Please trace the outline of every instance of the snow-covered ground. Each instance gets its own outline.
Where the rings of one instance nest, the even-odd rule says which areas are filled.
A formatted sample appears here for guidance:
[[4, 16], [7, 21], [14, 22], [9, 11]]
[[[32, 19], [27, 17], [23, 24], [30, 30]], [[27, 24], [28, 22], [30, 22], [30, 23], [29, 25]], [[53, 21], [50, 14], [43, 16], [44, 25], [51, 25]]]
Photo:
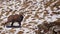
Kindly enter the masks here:
[[[5, 23], [7, 21], [7, 17], [11, 15], [14, 15], [14, 14], [19, 14], [20, 12], [23, 12], [24, 13], [24, 18], [23, 21], [21, 23], [22, 25], [21, 25], [22, 27], [21, 28], [7, 28], [0, 25], [0, 28], [2, 28], [2, 30], [0, 30], [1, 32], [0, 34], [2, 33], [5, 33], [5, 34], [17, 34], [19, 31], [22, 31], [23, 32], [23, 34], [37, 34], [35, 33], [35, 30], [38, 30], [38, 28], [37, 25], [42, 24], [45, 20], [47, 22], [50, 23], [50, 22], [53, 22], [56, 21], [59, 18], [60, 18], [60, 14], [55, 14], [53, 12], [56, 12], [57, 13], [57, 12], [60, 12], [60, 10], [58, 8], [60, 8], [60, 6], [58, 6], [58, 8], [57, 8], [57, 6], [54, 7], [52, 7], [55, 4], [57, 3], [58, 4], [57, 2], [60, 2], [60, 0], [56, 0], [56, 1], [52, 0], [52, 2], [50, 2], [50, 0], [28, 0], [26, 1], [26, 0], [14, 0], [14, 1], [8, 1], [6, 0], [6, 1], [2, 1], [2, 2], [0, 2], [0, 24], [2, 23]], [[50, 4], [45, 5], [46, 3], [50, 3]], [[46, 8], [45, 6], [47, 6]], [[14, 26], [16, 23], [15, 23]], [[22, 34], [21, 32], [20, 32]], [[48, 5], [48, 6], [47, 6]]]

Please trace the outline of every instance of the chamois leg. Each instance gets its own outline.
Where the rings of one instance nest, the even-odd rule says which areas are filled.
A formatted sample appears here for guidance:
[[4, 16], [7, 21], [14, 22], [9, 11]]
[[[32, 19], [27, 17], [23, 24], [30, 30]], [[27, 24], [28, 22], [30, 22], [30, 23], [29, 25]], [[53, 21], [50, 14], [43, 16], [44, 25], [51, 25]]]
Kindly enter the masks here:
[[21, 27], [21, 22], [18, 22], [20, 27]]
[[57, 32], [53, 31], [54, 34], [57, 34]]
[[12, 27], [14, 23], [14, 20], [11, 25]]
[[57, 34], [58, 33], [54, 31], [54, 30], [53, 28], [53, 34]]

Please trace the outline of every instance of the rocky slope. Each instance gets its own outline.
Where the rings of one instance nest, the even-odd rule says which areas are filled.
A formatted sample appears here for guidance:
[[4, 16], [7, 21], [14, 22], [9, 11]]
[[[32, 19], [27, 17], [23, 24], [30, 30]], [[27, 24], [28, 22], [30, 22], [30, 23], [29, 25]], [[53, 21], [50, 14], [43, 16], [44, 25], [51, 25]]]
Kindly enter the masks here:
[[[38, 27], [36, 27], [40, 24], [47, 22], [48, 23], [57, 21], [57, 23], [59, 18], [59, 22], [60, 21], [59, 17], [60, 19], [60, 0], [0, 0], [0, 34], [40, 34], [38, 31]], [[20, 28], [9, 28], [5, 27], [2, 25], [1, 24], [6, 22], [7, 21], [7, 17], [11, 15], [18, 14], [21, 12], [25, 13], [24, 14], [24, 18], [22, 22], [20, 23], [22, 23], [22, 27]], [[16, 24], [18, 23], [14, 23], [14, 25]]]

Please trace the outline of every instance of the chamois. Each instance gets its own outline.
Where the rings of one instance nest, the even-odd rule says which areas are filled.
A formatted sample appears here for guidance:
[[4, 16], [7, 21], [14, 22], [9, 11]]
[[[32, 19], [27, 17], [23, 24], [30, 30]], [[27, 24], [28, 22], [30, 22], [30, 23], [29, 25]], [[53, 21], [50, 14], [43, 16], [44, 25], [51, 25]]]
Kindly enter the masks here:
[[21, 14], [10, 15], [7, 20], [9, 20], [5, 23], [3, 24], [5, 25], [11, 22], [12, 22], [11, 25], [12, 27], [14, 23], [14, 22], [18, 22], [20, 27], [21, 27], [21, 21], [22, 21], [24, 17], [23, 18], [23, 13], [19, 13]]

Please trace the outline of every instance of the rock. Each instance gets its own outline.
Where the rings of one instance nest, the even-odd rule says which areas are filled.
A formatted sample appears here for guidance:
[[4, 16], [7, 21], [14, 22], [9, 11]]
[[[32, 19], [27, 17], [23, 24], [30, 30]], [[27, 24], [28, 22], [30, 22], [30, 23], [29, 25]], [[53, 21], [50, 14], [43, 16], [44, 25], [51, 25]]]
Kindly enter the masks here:
[[16, 34], [23, 34], [23, 31], [20, 31]]
[[8, 30], [13, 33], [16, 31], [12, 29]]
[[0, 27], [0, 30], [3, 30], [3, 27]]

